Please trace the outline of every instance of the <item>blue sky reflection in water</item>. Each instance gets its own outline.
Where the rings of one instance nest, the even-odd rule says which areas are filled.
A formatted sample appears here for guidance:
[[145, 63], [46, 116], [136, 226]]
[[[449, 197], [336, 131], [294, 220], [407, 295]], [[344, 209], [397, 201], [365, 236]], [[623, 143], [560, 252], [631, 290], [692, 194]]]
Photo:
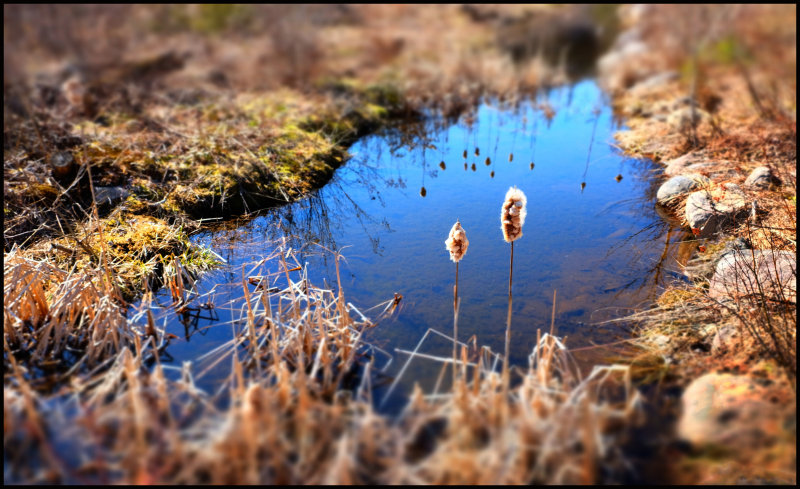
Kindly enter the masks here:
[[[502, 240], [499, 217], [504, 194], [514, 184], [528, 196], [528, 215], [521, 238], [515, 242], [511, 347], [512, 363], [525, 365], [535, 342], [537, 329], [549, 330], [554, 288], [558, 291], [555, 326], [571, 348], [612, 341], [626, 337], [617, 327], [594, 323], [626, 314], [654, 299], [661, 285], [676, 278], [674, 262], [675, 246], [670, 243], [668, 225], [653, 210], [655, 164], [625, 158], [612, 146], [615, 127], [611, 110], [593, 81], [585, 81], [509, 108], [487, 103], [479, 107], [473, 122], [444, 126], [431, 122], [412, 131], [389, 131], [362, 139], [349, 149], [353, 159], [337, 171], [330, 183], [303, 201], [272, 210], [233, 231], [207, 233], [195, 238], [227, 259], [230, 267], [204, 275], [199, 284], [202, 292], [215, 288], [214, 302], [223, 303], [241, 295], [241, 264], [255, 262], [272, 251], [271, 239], [292, 235], [314, 285], [336, 284], [333, 258], [312, 242], [343, 249], [342, 278], [346, 299], [363, 310], [402, 293], [400, 313], [376, 326], [365, 338], [395, 355], [390, 373], [396, 373], [407, 357], [394, 348], [412, 350], [428, 327], [451, 335], [454, 267], [443, 244], [452, 225], [459, 218], [471, 244], [460, 266], [460, 298], [459, 340], [476, 336], [479, 344], [503, 352], [510, 245]], [[166, 351], [177, 361], [192, 360], [233, 337], [230, 323], [214, 327], [215, 321], [200, 319], [195, 325], [202, 334], [192, 334], [189, 341], [173, 342]], [[419, 361], [405, 376], [432, 386], [440, 366]], [[451, 345], [442, 339], [430, 339], [421, 351], [449, 357]], [[219, 308], [204, 315], [229, 321], [231, 312]], [[170, 318], [170, 331], [184, 338], [184, 327]], [[548, 104], [556, 113], [549, 121], [541, 104]], [[169, 303], [161, 291], [161, 304]]]

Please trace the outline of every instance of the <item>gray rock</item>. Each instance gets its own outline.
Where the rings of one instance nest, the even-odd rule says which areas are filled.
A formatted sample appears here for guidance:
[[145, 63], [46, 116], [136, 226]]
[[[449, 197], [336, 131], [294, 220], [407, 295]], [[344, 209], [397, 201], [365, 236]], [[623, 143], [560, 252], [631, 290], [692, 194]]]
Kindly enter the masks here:
[[131, 193], [122, 187], [101, 187], [94, 187], [95, 197], [95, 202], [99, 205], [114, 205], [121, 201], [126, 199]]
[[702, 109], [695, 108], [693, 112], [690, 106], [678, 108], [667, 116], [667, 123], [676, 129], [682, 131], [690, 129], [694, 120], [694, 126], [699, 126], [701, 123], [709, 118], [708, 113]]
[[600, 58], [597, 62], [599, 80], [604, 87], [611, 91], [617, 91], [625, 88], [635, 81], [644, 79], [653, 73], [653, 69], [641, 61], [651, 54], [649, 47], [643, 41], [632, 39], [627, 42], [621, 43], [616, 43], [614, 48]]
[[709, 287], [709, 296], [716, 298], [739, 297], [763, 292], [768, 297], [796, 302], [796, 255], [788, 251], [758, 250], [732, 250], [721, 258], [717, 265]]
[[667, 71], [654, 74], [637, 83], [630, 89], [631, 91], [646, 92], [675, 80], [679, 78], [678, 73], [674, 71]]
[[666, 348], [670, 344], [671, 340], [669, 336], [658, 334], [654, 334], [649, 340], [652, 345], [660, 349]]
[[738, 336], [738, 330], [732, 325], [728, 324], [718, 329], [712, 339], [711, 344], [711, 351], [716, 352], [727, 345], [734, 337]]
[[734, 251], [749, 250], [750, 246], [748, 242], [744, 239], [738, 236], [737, 238], [727, 241], [724, 246], [723, 250], [719, 257], [721, 257], [725, 255]]
[[708, 180], [703, 177], [695, 174], [696, 175], [678, 175], [671, 178], [664, 182], [659, 188], [657, 192], [657, 201], [661, 204], [666, 204], [678, 197], [698, 188]]
[[707, 237], [713, 234], [725, 224], [729, 222], [747, 207], [744, 193], [737, 185], [730, 183], [725, 183], [710, 191], [704, 190], [694, 192], [686, 199], [685, 216], [689, 226], [693, 229], [699, 229], [702, 237]]
[[711, 445], [726, 445], [734, 447], [751, 446], [759, 446], [767, 443], [782, 431], [781, 421], [783, 417], [779, 407], [767, 401], [766, 389], [751, 377], [736, 375], [710, 373], [697, 378], [687, 387], [682, 396], [682, 413], [678, 423], [678, 436], [696, 446]]
[[710, 170], [713, 166], [713, 164], [704, 160], [702, 157], [693, 153], [687, 153], [687, 154], [669, 161], [665, 163], [664, 173], [669, 176], [674, 176], [687, 173], [688, 172], [701, 172]]
[[664, 171], [667, 175], [674, 176], [683, 173], [683, 169], [692, 164], [704, 161], [704, 157], [697, 153], [691, 152], [664, 162]]
[[774, 184], [779, 184], [780, 182], [774, 175], [769, 167], [763, 166], [754, 169], [747, 178], [744, 183], [745, 187], [760, 189], [768, 189]]

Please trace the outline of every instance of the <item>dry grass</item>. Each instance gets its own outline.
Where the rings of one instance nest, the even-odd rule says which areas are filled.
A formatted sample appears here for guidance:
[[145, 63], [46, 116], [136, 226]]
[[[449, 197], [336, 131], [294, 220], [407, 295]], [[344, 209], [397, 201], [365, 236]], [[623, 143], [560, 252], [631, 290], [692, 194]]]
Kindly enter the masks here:
[[48, 263], [23, 258], [17, 249], [4, 255], [4, 362], [6, 369], [15, 356], [27, 366], [33, 382], [38, 382], [36, 369], [59, 372], [83, 363], [89, 366], [95, 366], [132, 344], [136, 333], [127, 322], [124, 309], [106, 275], [99, 273], [68, 273]]
[[[135, 334], [101, 375], [75, 376], [69, 389], [49, 398], [35, 393], [21, 363], [12, 360], [6, 369], [4, 396], [4, 443], [8, 482], [134, 483], [586, 483], [623, 480], [630, 475], [622, 450], [630, 428], [641, 416], [638, 393], [632, 388], [627, 367], [599, 367], [584, 379], [560, 339], [544, 333], [531, 354], [528, 368], [518, 371], [511, 386], [504, 386], [499, 370], [500, 357], [485, 348], [477, 358], [469, 359], [467, 345], [461, 343], [460, 375], [449, 390], [424, 393], [417, 388], [400, 416], [390, 417], [373, 410], [371, 396], [378, 352], [362, 342], [361, 334], [375, 324], [344, 300], [343, 293], [312, 286], [303, 271], [296, 281], [289, 273], [283, 249], [266, 262], [273, 272], [261, 275], [254, 290], [243, 269], [243, 304], [235, 338], [201, 358], [196, 365], [180, 368], [160, 363], [158, 354]], [[204, 370], [230, 364], [231, 375], [216, 395], [201, 391], [194, 381]], [[278, 291], [258, 284], [272, 283], [279, 274], [288, 284]], [[388, 301], [379, 317], [392, 312], [393, 301]], [[145, 368], [145, 359], [156, 359], [153, 368]], [[447, 365], [452, 358], [433, 358]], [[408, 361], [426, 361], [413, 354]], [[179, 370], [180, 376], [168, 375], [168, 370]], [[128, 323], [128, 330], [145, 328]]]
[[29, 383], [47, 390], [71, 379], [76, 372], [107, 366], [121, 352], [134, 346], [134, 342], [153, 338], [152, 346], [163, 346], [163, 334], [159, 334], [151, 320], [145, 327], [136, 327], [127, 318], [128, 300], [166, 284], [172, 293], [174, 303], [179, 307], [190, 299], [197, 273], [220, 264], [218, 255], [190, 243], [184, 231], [176, 226], [171, 227], [156, 219], [141, 216], [130, 220], [93, 218], [82, 224], [81, 231], [66, 238], [45, 242], [24, 251], [16, 247], [4, 254], [4, 364], [7, 369], [17, 360], [27, 373]]

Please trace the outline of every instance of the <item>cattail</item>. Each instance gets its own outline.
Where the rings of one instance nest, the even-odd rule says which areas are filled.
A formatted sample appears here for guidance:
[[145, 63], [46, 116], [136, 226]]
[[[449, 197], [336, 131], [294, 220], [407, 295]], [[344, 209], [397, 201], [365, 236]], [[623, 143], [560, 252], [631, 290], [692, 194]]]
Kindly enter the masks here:
[[447, 169], [446, 168], [446, 165], [444, 161], [441, 161], [439, 165], [439, 167], [443, 170]]
[[530, 169], [533, 170], [535, 166], [534, 162], [531, 162], [530, 165]]
[[456, 273], [454, 291], [454, 317], [453, 340], [453, 378], [455, 382], [456, 370], [457, 335], [458, 309], [458, 282], [459, 262], [466, 253], [469, 243], [467, 239], [465, 231], [457, 220], [450, 232], [448, 238], [445, 242], [446, 248], [449, 251], [451, 260], [456, 263]]
[[510, 187], [505, 197], [501, 212], [501, 227], [505, 241], [511, 243], [509, 278], [507, 324], [505, 336], [505, 352], [503, 364], [503, 387], [506, 394], [509, 386], [509, 371], [510, 337], [512, 302], [512, 281], [513, 273], [514, 241], [522, 236], [522, 227], [524, 223], [526, 215], [526, 204], [527, 200], [523, 192], [516, 187]]
[[464, 230], [459, 221], [457, 221], [453, 226], [446, 241], [445, 240], [446, 248], [450, 254], [451, 260], [457, 263], [462, 259], [467, 250], [469, 244]]
[[493, 171], [491, 171], [490, 176], [492, 178], [494, 178], [495, 174], [495, 172]]
[[509, 162], [512, 162], [513, 160], [513, 153], [510, 153], [508, 159]]
[[421, 197], [425, 197], [427, 194], [427, 192], [424, 186], [420, 188], [420, 195]]
[[468, 165], [465, 161], [464, 166], [464, 167], [465, 172], [468, 168]]
[[467, 159], [468, 155], [468, 153], [466, 149], [463, 152], [463, 158], [466, 159]]
[[475, 156], [479, 156], [480, 154], [479, 148], [477, 146], [475, 149]]
[[490, 167], [491, 163], [490, 157], [487, 157], [485, 161], [485, 165]]
[[523, 192], [516, 187], [510, 187], [505, 197], [501, 212], [501, 220], [503, 235], [505, 241], [511, 243], [522, 236], [522, 227], [524, 223], [526, 215], [526, 198]]
[[474, 163], [472, 163], [471, 167], [472, 171], [476, 171], [476, 164]]

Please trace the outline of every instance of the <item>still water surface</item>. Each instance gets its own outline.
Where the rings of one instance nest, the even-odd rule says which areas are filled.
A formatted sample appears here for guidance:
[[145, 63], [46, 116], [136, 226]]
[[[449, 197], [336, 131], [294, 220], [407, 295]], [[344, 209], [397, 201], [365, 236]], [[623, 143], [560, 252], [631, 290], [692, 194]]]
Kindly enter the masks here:
[[[528, 213], [521, 238], [515, 242], [511, 363], [525, 365], [535, 342], [537, 327], [549, 332], [554, 290], [557, 294], [554, 325], [572, 348], [620, 340], [628, 334], [617, 326], [597, 324], [647, 305], [668, 281], [676, 280], [675, 245], [668, 239], [674, 233], [653, 209], [656, 167], [651, 161], [628, 159], [613, 147], [613, 132], [618, 128], [604, 96], [592, 80], [569, 87], [560, 88], [509, 108], [490, 101], [480, 106], [472, 118], [451, 124], [433, 120], [400, 130], [394, 129], [364, 138], [350, 148], [352, 158], [336, 172], [328, 184], [303, 201], [272, 210], [232, 231], [207, 232], [195, 238], [227, 259], [227, 266], [202, 277], [197, 286], [219, 305], [241, 295], [241, 267], [270, 254], [275, 239], [289, 236], [313, 284], [336, 286], [334, 259], [315, 242], [329, 249], [342, 249], [341, 278], [347, 300], [363, 310], [402, 294], [401, 308], [394, 316], [379, 323], [365, 338], [394, 356], [386, 374], [395, 375], [408, 356], [394, 349], [412, 350], [428, 328], [452, 333], [454, 268], [443, 243], [458, 218], [471, 242], [459, 269], [459, 339], [472, 338], [500, 353], [504, 347], [510, 245], [501, 238], [500, 209], [506, 191], [514, 184], [526, 194]], [[168, 353], [177, 362], [192, 360], [233, 337], [230, 319], [241, 317], [241, 311], [218, 308], [181, 323], [167, 307], [163, 313], [169, 331], [183, 338], [169, 346]], [[405, 376], [429, 386], [439, 369], [420, 360]], [[433, 337], [420, 351], [449, 357], [451, 344]], [[210, 388], [224, 375], [219, 371], [199, 380]], [[166, 291], [160, 292], [160, 303], [169, 304]], [[396, 392], [399, 400], [410, 381]]]

